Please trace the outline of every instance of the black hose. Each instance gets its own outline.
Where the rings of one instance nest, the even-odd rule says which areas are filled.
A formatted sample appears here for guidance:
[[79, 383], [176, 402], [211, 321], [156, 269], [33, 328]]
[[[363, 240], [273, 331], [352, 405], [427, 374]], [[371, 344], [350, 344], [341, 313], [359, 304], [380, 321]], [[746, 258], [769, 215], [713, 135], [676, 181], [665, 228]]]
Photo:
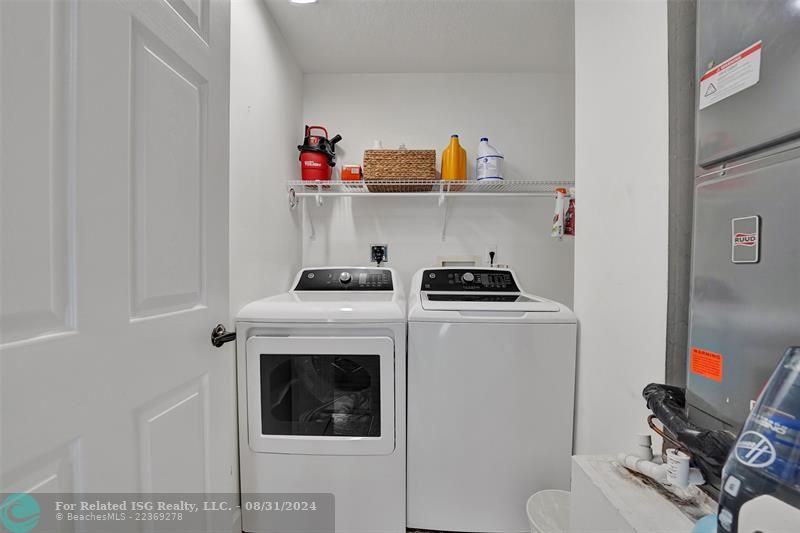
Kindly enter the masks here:
[[711, 430], [702, 428], [689, 421], [685, 413], [685, 389], [667, 385], [651, 383], [644, 388], [642, 394], [648, 407], [659, 420], [670, 435], [688, 449], [696, 465], [711, 484], [718, 486], [724, 464], [736, 440], [736, 435], [726, 430]]

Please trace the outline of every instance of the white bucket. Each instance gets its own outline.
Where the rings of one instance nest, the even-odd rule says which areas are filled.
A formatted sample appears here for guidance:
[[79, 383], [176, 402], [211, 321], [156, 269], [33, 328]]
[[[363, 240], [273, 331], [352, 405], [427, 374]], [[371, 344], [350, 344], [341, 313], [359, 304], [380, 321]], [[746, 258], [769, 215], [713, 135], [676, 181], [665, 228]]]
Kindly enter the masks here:
[[526, 505], [526, 509], [531, 533], [567, 533], [569, 529], [570, 492], [561, 490], [544, 490], [536, 493], [529, 498]]

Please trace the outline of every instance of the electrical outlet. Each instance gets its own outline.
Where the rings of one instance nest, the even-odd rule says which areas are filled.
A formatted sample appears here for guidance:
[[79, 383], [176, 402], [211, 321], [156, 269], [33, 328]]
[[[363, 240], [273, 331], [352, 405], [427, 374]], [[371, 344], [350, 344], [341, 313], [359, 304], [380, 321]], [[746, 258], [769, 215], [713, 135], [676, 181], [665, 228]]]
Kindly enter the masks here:
[[[498, 257], [497, 252], [498, 248], [497, 244], [490, 244], [486, 246], [485, 252], [483, 258], [485, 265], [490, 266], [497, 266], [498, 262]], [[491, 254], [494, 251], [493, 260]]]
[[370, 261], [379, 265], [388, 261], [388, 244], [370, 244]]

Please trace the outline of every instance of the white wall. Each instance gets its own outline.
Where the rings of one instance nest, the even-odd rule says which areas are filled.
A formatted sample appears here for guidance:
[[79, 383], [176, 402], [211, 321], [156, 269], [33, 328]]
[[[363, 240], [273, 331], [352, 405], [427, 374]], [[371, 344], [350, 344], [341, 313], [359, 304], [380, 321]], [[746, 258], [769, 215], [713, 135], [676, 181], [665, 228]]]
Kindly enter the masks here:
[[[364, 149], [371, 147], [373, 139], [381, 139], [387, 148], [404, 143], [410, 148], [436, 148], [439, 158], [452, 133], [460, 133], [462, 145], [467, 151], [470, 176], [474, 175], [474, 156], [480, 136], [488, 136], [491, 143], [506, 154], [506, 179], [571, 179], [573, 174], [573, 87], [571, 71], [565, 74], [307, 74], [304, 78], [304, 122], [328, 127], [330, 135], [341, 133], [344, 139], [337, 148], [342, 163], [361, 163]], [[554, 201], [535, 198], [505, 199], [451, 199], [446, 242], [441, 241], [442, 212], [433, 197], [403, 201], [387, 198], [330, 199], [321, 209], [309, 201], [304, 208], [311, 212], [317, 236], [309, 240], [309, 227], [306, 219], [303, 255], [304, 265], [341, 264], [367, 264], [370, 243], [389, 243], [390, 266], [399, 269], [407, 285], [416, 269], [433, 264], [439, 256], [483, 255], [488, 245], [498, 245], [498, 262], [514, 267], [528, 290], [572, 305], [573, 242], [569, 239], [559, 242], [549, 237]]]
[[297, 156], [298, 126], [301, 122], [302, 98], [302, 74], [285, 44], [278, 28], [261, 0], [233, 0], [231, 4], [230, 228], [230, 308], [233, 316], [245, 304], [254, 299], [286, 290], [300, 264], [301, 250], [301, 221], [298, 213], [288, 210], [285, 180], [297, 170]]
[[576, 185], [579, 201], [575, 255], [575, 309], [580, 322], [576, 434], [576, 453], [607, 453], [630, 449], [634, 433], [647, 431], [646, 419], [647, 412], [640, 392], [649, 381], [663, 381], [665, 369], [665, 338], [667, 297], [668, 141], [667, 0], [625, 1], [577, 0], [575, 14]]

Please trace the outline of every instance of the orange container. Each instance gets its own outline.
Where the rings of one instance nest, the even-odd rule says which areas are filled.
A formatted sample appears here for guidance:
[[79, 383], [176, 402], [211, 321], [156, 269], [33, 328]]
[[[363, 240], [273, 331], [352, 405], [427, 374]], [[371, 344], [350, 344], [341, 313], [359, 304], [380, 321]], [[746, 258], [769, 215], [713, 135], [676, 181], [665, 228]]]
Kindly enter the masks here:
[[341, 181], [360, 181], [362, 178], [362, 170], [360, 165], [344, 165], [341, 170]]
[[442, 158], [442, 163], [441, 176], [443, 180], [467, 180], [466, 157], [466, 151], [460, 145], [458, 135], [452, 135], [449, 146], [443, 151]]

